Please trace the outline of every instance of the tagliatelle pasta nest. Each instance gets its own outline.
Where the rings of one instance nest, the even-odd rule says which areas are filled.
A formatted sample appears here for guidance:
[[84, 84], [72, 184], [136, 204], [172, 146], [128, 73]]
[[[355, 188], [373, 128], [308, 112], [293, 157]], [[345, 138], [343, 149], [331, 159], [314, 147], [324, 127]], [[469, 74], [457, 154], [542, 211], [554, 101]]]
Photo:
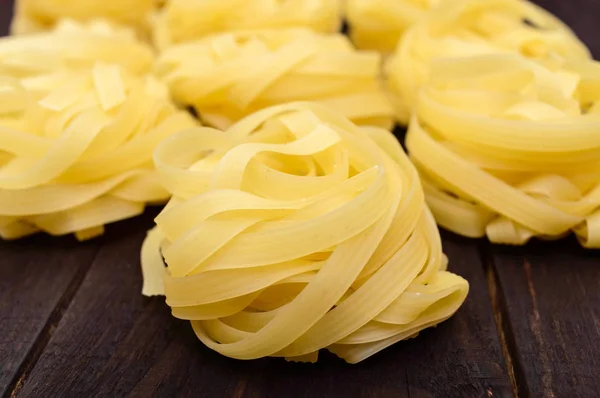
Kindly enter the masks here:
[[430, 61], [437, 58], [456, 57], [504, 53], [517, 53], [531, 59], [552, 61], [557, 58], [576, 59], [590, 59], [590, 53], [566, 25], [543, 9], [529, 2], [520, 0], [454, 0], [443, 2], [409, 30], [399, 42], [398, 47], [386, 66], [386, 73], [390, 90], [394, 95], [394, 103], [400, 123], [407, 123], [414, 108], [419, 88], [432, 76], [429, 66]]
[[487, 235], [493, 243], [524, 244], [533, 236], [551, 239], [561, 237], [574, 230], [585, 247], [600, 248], [600, 64], [594, 61], [578, 60], [565, 61], [549, 68], [514, 54], [504, 54], [438, 61], [432, 65], [432, 79], [419, 96], [417, 114], [409, 128], [407, 144], [411, 158], [421, 172], [428, 204], [440, 225], [466, 236], [477, 237]]
[[342, 0], [251, 0], [169, 0], [164, 8], [155, 19], [154, 28], [154, 43], [161, 50], [174, 44], [197, 40], [205, 36], [223, 32], [255, 29], [290, 28], [307, 27], [319, 32], [332, 33], [338, 31], [341, 25]]
[[85, 24], [72, 20], [61, 20], [52, 31], [32, 34], [23, 36], [12, 36], [0, 38], [0, 74], [21, 78], [33, 78], [23, 84], [34, 86], [43, 86], [46, 80], [55, 81], [56, 75], [63, 74], [67, 80], [72, 70], [89, 69], [98, 61], [120, 65], [130, 73], [138, 75], [150, 72], [154, 58], [151, 48], [143, 43], [136, 39], [134, 32], [130, 28], [116, 26], [104, 20], [96, 20]]
[[172, 47], [163, 52], [157, 61], [157, 72], [169, 86], [174, 100], [180, 103], [193, 106], [205, 123], [224, 129], [236, 121], [253, 112], [272, 105], [301, 100], [318, 102], [342, 113], [357, 123], [390, 127], [393, 120], [393, 110], [379, 80], [380, 56], [374, 52], [357, 52], [345, 36], [318, 34], [306, 29], [275, 30], [227, 33]]
[[11, 26], [11, 34], [24, 34], [42, 31], [50, 30], [62, 19], [67, 18], [85, 22], [102, 18], [118, 24], [127, 25], [135, 29], [140, 35], [148, 36], [151, 16], [157, 4], [156, 0], [15, 0], [15, 14]]
[[54, 88], [38, 100], [39, 92], [32, 96], [14, 77], [0, 76], [1, 93], [0, 98], [0, 236], [5, 239], [15, 239], [40, 231], [55, 235], [75, 233], [78, 239], [86, 239], [102, 233], [105, 224], [137, 215], [143, 211], [145, 204], [165, 202], [170, 196], [158, 180], [151, 159], [154, 148], [165, 138], [182, 129], [197, 125], [190, 115], [175, 108], [169, 100], [167, 88], [153, 78], [138, 79], [130, 76], [116, 65], [99, 64], [89, 71], [72, 74], [68, 82], [57, 80]]
[[419, 331], [447, 319], [460, 307], [468, 292], [468, 282], [447, 271], [437, 228], [425, 204], [417, 173], [391, 133], [375, 127], [360, 128], [324, 107], [306, 103], [294, 103], [269, 108], [247, 117], [224, 132], [207, 128], [180, 132], [161, 143], [155, 153], [155, 163], [165, 186], [175, 196], [156, 220], [157, 226], [149, 235], [142, 249], [145, 295], [164, 294], [175, 317], [190, 320], [199, 339], [210, 348], [232, 358], [247, 359], [274, 356], [300, 361], [316, 361], [318, 350], [326, 348], [352, 364], [360, 361], [396, 342], [416, 335]]
[[354, 44], [361, 49], [370, 49], [379, 51], [383, 53], [391, 53], [396, 48], [398, 41], [409, 27], [424, 17], [431, 8], [438, 4], [442, 0], [346, 0], [346, 11], [350, 29], [350, 36]]

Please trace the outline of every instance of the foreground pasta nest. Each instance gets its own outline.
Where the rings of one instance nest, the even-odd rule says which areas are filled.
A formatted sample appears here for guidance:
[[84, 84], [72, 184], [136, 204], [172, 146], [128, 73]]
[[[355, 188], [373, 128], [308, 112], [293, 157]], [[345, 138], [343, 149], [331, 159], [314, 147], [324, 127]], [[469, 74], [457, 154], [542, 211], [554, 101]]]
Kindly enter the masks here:
[[359, 52], [355, 50], [349, 40], [341, 34], [329, 35], [317, 34], [305, 28], [228, 33], [209, 37], [201, 40], [171, 47], [160, 55], [157, 65], [157, 72], [169, 85], [174, 99], [181, 103], [194, 106], [202, 119], [207, 123], [222, 129], [252, 112], [272, 105], [301, 100], [318, 102], [342, 113], [357, 123], [374, 124], [389, 127], [392, 121], [393, 112], [379, 79], [380, 56], [373, 52]]
[[174, 196], [156, 220], [157, 226], [149, 235], [142, 250], [145, 295], [164, 294], [175, 317], [190, 320], [200, 341], [226, 356], [243, 360], [276, 355], [300, 361], [316, 361], [318, 350], [326, 348], [349, 362], [358, 362], [398, 341], [415, 336], [419, 331], [449, 318], [465, 300], [469, 283], [446, 270], [447, 261], [442, 253], [439, 233], [424, 201], [417, 174], [392, 134], [380, 128], [359, 128], [345, 118], [317, 104], [295, 103], [268, 108], [240, 121], [225, 132], [206, 128], [186, 130], [165, 140], [155, 151], [155, 162], [164, 184]]
[[14, 239], [39, 231], [44, 231], [53, 235], [75, 233], [80, 240], [102, 234], [104, 224], [138, 215], [143, 211], [145, 203], [165, 202], [170, 196], [157, 179], [151, 159], [153, 150], [160, 141], [174, 132], [197, 125], [187, 113], [178, 111], [170, 102], [166, 87], [152, 78], [137, 79], [129, 75], [117, 65], [98, 64], [89, 71], [72, 74], [67, 81], [60, 77], [45, 80], [46, 95], [39, 90], [30, 93], [16, 78], [5, 76], [0, 78], [1, 91], [0, 114], [0, 237], [7, 239]]
[[431, 78], [435, 78], [429, 67], [430, 61], [437, 58], [460, 57], [489, 54], [515, 53], [531, 59], [551, 62], [557, 58], [578, 59], [590, 59], [590, 53], [566, 25], [543, 9], [529, 2], [520, 0], [453, 0], [443, 1], [410, 29], [401, 39], [395, 52], [386, 65], [389, 89], [394, 95], [394, 102], [399, 120], [406, 125], [415, 106], [419, 88]]
[[318, 32], [330, 33], [337, 32], [341, 25], [342, 0], [288, 0], [284, 1], [262, 0], [206, 0], [200, 1], [178, 0], [170, 0], [164, 9], [159, 13], [154, 26], [154, 43], [160, 49], [164, 49], [172, 45], [190, 41], [194, 41], [216, 33], [250, 29], [278, 29], [294, 27], [306, 27]]
[[476, 237], [487, 235], [494, 243], [524, 244], [533, 236], [555, 239], [574, 231], [585, 247], [600, 248], [600, 63], [586, 60], [560, 61], [550, 68], [515, 54], [505, 54], [456, 59], [438, 60], [432, 64], [432, 80], [420, 93], [416, 116], [411, 123], [406, 142], [412, 159], [421, 173], [428, 203], [440, 225], [467, 236]]

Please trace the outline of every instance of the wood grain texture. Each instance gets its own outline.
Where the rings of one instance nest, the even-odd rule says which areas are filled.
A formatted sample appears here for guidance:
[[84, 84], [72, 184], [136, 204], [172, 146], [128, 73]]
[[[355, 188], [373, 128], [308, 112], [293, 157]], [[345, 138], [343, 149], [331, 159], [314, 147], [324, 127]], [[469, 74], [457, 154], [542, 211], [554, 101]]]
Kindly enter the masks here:
[[523, 390], [532, 396], [555, 397], [600, 397], [600, 252], [581, 249], [573, 239], [555, 243], [535, 242], [523, 248], [491, 247], [493, 265], [498, 279], [500, 291], [506, 304], [505, 315], [508, 321], [509, 332], [514, 342], [513, 353], [525, 377]]
[[477, 247], [466, 240], [449, 236], [445, 243], [452, 269], [470, 280], [473, 287], [465, 305], [454, 318], [412, 340], [399, 343], [359, 365], [349, 365], [329, 354], [324, 354], [318, 364], [294, 364], [271, 358], [248, 362], [231, 360], [207, 349], [195, 337], [188, 322], [172, 319], [163, 298], [146, 299], [140, 296], [141, 284], [138, 257], [138, 250], [147, 228], [151, 224], [149, 217], [124, 223], [119, 232], [119, 237], [107, 241], [96, 258], [85, 280], [22, 391], [25, 396], [54, 396], [59, 394], [64, 397], [91, 396], [222, 397], [311, 397], [320, 396], [343, 397], [471, 397], [484, 396], [511, 397], [511, 389], [497, 336]]
[[61, 317], [65, 306], [70, 302], [98, 249], [100, 241], [79, 244], [73, 237], [67, 237], [58, 239], [47, 236], [38, 236], [16, 242], [0, 242], [0, 396], [5, 393], [10, 386], [19, 383], [17, 373], [27, 372], [29, 363], [36, 359]]

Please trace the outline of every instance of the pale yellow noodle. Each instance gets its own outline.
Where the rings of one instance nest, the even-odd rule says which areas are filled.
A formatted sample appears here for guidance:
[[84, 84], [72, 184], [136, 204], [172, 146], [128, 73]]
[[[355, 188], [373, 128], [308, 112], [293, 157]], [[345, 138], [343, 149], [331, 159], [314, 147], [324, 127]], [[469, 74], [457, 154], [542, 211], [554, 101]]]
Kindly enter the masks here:
[[41, 32], [23, 36], [0, 37], [0, 74], [26, 79], [22, 83], [27, 89], [45, 91], [52, 89], [60, 77], [65, 81], [70, 80], [69, 72], [73, 70], [89, 69], [98, 61], [120, 65], [133, 74], [145, 74], [151, 71], [154, 56], [151, 48], [137, 39], [131, 29], [114, 25], [105, 20], [99, 20], [83, 23], [70, 19], [59, 20], [51, 31]]
[[393, 52], [399, 40], [407, 29], [426, 15], [429, 10], [438, 4], [442, 0], [346, 0], [345, 10], [349, 24], [352, 41], [359, 48], [376, 50], [386, 54]]
[[196, 125], [190, 115], [175, 108], [168, 97], [166, 88], [153, 78], [135, 78], [117, 65], [97, 64], [88, 71], [71, 74], [71, 80], [65, 83], [58, 79], [54, 89], [40, 96], [40, 92], [31, 93], [20, 84], [18, 78], [0, 77], [0, 152], [3, 156], [0, 165], [0, 236], [5, 239], [14, 239], [39, 231], [55, 235], [74, 233], [80, 239], [87, 239], [102, 233], [105, 224], [140, 214], [147, 203], [159, 203], [168, 200], [169, 194], [159, 182], [151, 160], [153, 150], [163, 139], [176, 132]]
[[118, 24], [127, 25], [137, 30], [140, 35], [148, 36], [151, 16], [155, 8], [160, 4], [155, 0], [15, 0], [15, 14], [11, 26], [11, 34], [25, 34], [48, 30], [52, 29], [59, 20], [66, 18], [86, 22], [102, 18]]
[[203, 121], [213, 126], [224, 129], [243, 117], [265, 107], [287, 102], [302, 100], [318, 102], [340, 112], [358, 124], [372, 124], [389, 127], [392, 121], [393, 111], [379, 79], [380, 57], [377, 53], [356, 51], [348, 39], [341, 34], [329, 35], [315, 33], [307, 29], [285, 29], [281, 30], [251, 31], [221, 34], [171, 47], [160, 55], [156, 68], [157, 73], [169, 86], [174, 99], [180, 103], [194, 106]]
[[168, 0], [163, 10], [156, 16], [153, 28], [154, 43], [160, 49], [164, 49], [172, 45], [189, 41], [194, 41], [212, 34], [230, 31], [256, 29], [280, 29], [294, 27], [306, 27], [319, 32], [330, 33], [338, 31], [341, 25], [342, 0], [251, 0]]
[[357, 363], [397, 341], [416, 335], [419, 331], [449, 318], [460, 306], [468, 293], [468, 282], [447, 271], [438, 231], [424, 200], [417, 173], [391, 133], [376, 127], [359, 128], [342, 116], [318, 104], [292, 103], [261, 110], [222, 132], [207, 128], [183, 131], [160, 143], [153, 158], [165, 184], [175, 196], [156, 220], [157, 226], [149, 235], [143, 246], [144, 295], [165, 294], [175, 317], [190, 320], [198, 338], [209, 347], [231, 358], [250, 359], [271, 356], [314, 362], [320, 349], [329, 349], [350, 363]]
[[432, 79], [420, 92], [416, 115], [411, 122], [407, 138], [407, 145], [412, 159], [421, 173], [429, 206], [441, 226], [470, 237], [488, 236], [492, 242], [524, 245], [534, 235], [546, 239], [557, 239], [574, 230], [584, 247], [600, 248], [599, 224], [600, 192], [600, 64], [590, 60], [563, 61], [552, 68], [516, 54], [478, 56], [434, 61], [431, 66]]
[[[394, 103], [399, 121], [406, 125], [414, 109], [419, 88], [435, 76], [430, 69], [430, 61], [440, 58], [445, 58], [492, 54], [518, 53], [528, 58], [551, 64], [561, 59], [590, 59], [590, 53], [565, 24], [543, 9], [529, 2], [521, 0], [454, 0], [443, 2], [409, 30], [401, 39], [395, 52], [386, 65], [386, 72], [389, 89], [394, 95]], [[513, 82], [518, 83], [517, 77], [513, 77]]]

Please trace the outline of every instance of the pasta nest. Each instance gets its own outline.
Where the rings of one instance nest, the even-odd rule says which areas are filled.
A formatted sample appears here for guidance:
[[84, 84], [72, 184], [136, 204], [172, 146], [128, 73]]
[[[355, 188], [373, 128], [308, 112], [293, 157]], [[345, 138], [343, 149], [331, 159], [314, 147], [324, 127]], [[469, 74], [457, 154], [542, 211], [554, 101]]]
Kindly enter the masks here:
[[346, 13], [350, 28], [350, 36], [354, 44], [361, 49], [376, 50], [386, 54], [393, 52], [399, 40], [407, 29], [426, 15], [428, 11], [443, 0], [346, 0]]
[[305, 27], [320, 32], [330, 33], [337, 32], [341, 27], [342, 0], [224, 0], [204, 0], [200, 1], [178, 0], [169, 0], [163, 10], [159, 12], [155, 20], [153, 33], [155, 45], [161, 50], [172, 45], [188, 41], [193, 41], [212, 34], [230, 31], [257, 29], [278, 29], [294, 27]]
[[543, 9], [529, 2], [520, 0], [454, 0], [441, 3], [405, 34], [386, 66], [386, 75], [400, 122], [406, 124], [415, 105], [418, 89], [432, 76], [429, 66], [430, 61], [437, 58], [458, 57], [503, 53], [518, 53], [528, 58], [542, 61], [547, 60], [551, 61], [557, 58], [580, 59], [591, 59], [590, 53], [565, 24]]
[[412, 159], [420, 171], [428, 203], [440, 225], [463, 235], [474, 237], [487, 235], [493, 243], [524, 244], [533, 236], [551, 239], [559, 238], [574, 230], [584, 247], [600, 248], [600, 63], [588, 60], [564, 61], [550, 68], [515, 54], [498, 54], [466, 58], [439, 60], [432, 64], [432, 79], [420, 92], [416, 114], [409, 127], [407, 145]]
[[102, 233], [104, 224], [138, 215], [142, 212], [146, 203], [165, 202], [170, 196], [158, 180], [151, 159], [152, 151], [161, 140], [179, 130], [196, 125], [189, 113], [178, 111], [170, 102], [166, 87], [153, 78], [132, 78], [116, 65], [98, 64], [89, 71], [73, 74], [67, 83], [57, 79], [56, 86], [40, 99], [23, 88], [17, 79], [6, 76], [0, 77], [2, 88], [0, 107], [0, 236], [5, 239], [14, 239], [40, 231], [55, 235], [74, 233], [78, 239], [86, 239]]
[[[447, 319], [460, 307], [468, 292], [468, 282], [447, 271], [437, 228], [425, 204], [417, 173], [391, 133], [377, 127], [359, 128], [342, 116], [316, 104], [292, 103], [261, 110], [223, 132], [207, 128], [184, 131], [162, 142], [155, 153], [155, 162], [164, 182], [174, 197], [156, 220], [157, 225], [142, 246], [142, 260], [146, 295], [164, 293], [175, 317], [190, 320], [200, 341], [225, 356], [244, 360], [274, 355], [298, 361], [316, 361], [318, 350], [325, 348], [351, 363], [358, 362], [396, 342], [416, 335], [419, 331]], [[165, 272], [162, 255], [168, 267]]]
[[11, 34], [24, 34], [50, 30], [62, 19], [66, 18], [86, 22], [101, 18], [115, 23], [132, 27], [142, 36], [148, 36], [151, 16], [157, 4], [156, 0], [32, 0], [16, 0], [14, 17], [11, 26]]
[[[95, 20], [85, 24], [69, 19], [60, 21], [52, 31], [32, 34], [24, 36], [12, 36], [0, 38], [0, 74], [12, 76], [19, 78], [36, 77], [41, 78], [29, 81], [32, 85], [43, 84], [42, 75], [68, 74], [72, 70], [89, 69], [98, 61], [120, 65], [130, 73], [138, 75], [147, 73], [151, 71], [154, 56], [150, 47], [135, 38], [135, 34], [131, 29], [114, 25], [105, 20]], [[55, 77], [49, 77], [53, 82]]]
[[380, 56], [374, 52], [360, 52], [355, 50], [349, 40], [343, 35], [321, 35], [306, 29], [276, 30], [240, 32], [222, 34], [172, 47], [163, 52], [157, 62], [156, 72], [169, 86], [174, 100], [185, 105], [192, 105], [207, 124], [224, 129], [245, 116], [265, 107], [293, 101], [315, 101], [328, 106], [360, 124], [373, 124], [390, 127], [393, 120], [393, 110], [379, 78]]

